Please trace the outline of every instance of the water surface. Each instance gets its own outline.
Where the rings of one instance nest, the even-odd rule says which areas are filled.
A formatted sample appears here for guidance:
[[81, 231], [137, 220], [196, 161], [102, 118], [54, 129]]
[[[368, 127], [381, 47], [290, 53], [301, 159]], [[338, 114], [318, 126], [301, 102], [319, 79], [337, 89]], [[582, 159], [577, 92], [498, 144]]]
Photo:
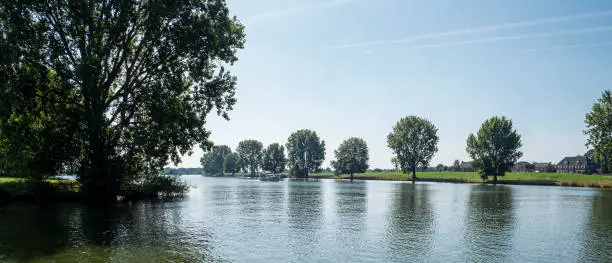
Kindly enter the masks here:
[[0, 209], [0, 261], [7, 262], [612, 262], [612, 192], [586, 188], [426, 183], [363, 181], [350, 182], [329, 180], [287, 180], [280, 182], [262, 182], [254, 180], [185, 176], [193, 187], [185, 200], [158, 202], [142, 202], [94, 208], [73, 204], [63, 204], [47, 207], [20, 204]]

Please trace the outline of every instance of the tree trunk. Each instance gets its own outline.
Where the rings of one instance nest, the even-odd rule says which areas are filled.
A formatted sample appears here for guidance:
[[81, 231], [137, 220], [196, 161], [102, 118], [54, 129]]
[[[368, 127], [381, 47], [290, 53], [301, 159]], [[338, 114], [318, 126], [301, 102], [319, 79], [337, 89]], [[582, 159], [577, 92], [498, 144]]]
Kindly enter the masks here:
[[494, 177], [494, 183], [496, 186], [497, 182], [497, 174], [495, 174]]
[[83, 179], [85, 193], [88, 200], [96, 203], [115, 202], [119, 191], [119, 184], [117, 175], [113, 174], [112, 169], [112, 164], [109, 159], [110, 153], [107, 143], [105, 133], [105, 100], [102, 88], [96, 85], [95, 76], [89, 71], [90, 75], [86, 77], [84, 81], [86, 88], [86, 105], [89, 111], [87, 116], [88, 126], [88, 134], [87, 139], [89, 144], [87, 157], [88, 165], [84, 172], [84, 181]]
[[96, 117], [90, 121], [89, 149], [88, 160], [90, 165], [86, 168], [84, 182], [85, 192], [89, 201], [98, 203], [115, 202], [118, 194], [119, 184], [116, 176], [111, 169], [111, 163], [108, 159], [108, 153], [105, 139], [103, 133], [103, 125], [101, 122], [104, 118]]
[[416, 165], [412, 167], [412, 182], [415, 182], [417, 178], [416, 175]]
[[353, 173], [350, 173], [350, 180], [352, 183], [353, 179]]

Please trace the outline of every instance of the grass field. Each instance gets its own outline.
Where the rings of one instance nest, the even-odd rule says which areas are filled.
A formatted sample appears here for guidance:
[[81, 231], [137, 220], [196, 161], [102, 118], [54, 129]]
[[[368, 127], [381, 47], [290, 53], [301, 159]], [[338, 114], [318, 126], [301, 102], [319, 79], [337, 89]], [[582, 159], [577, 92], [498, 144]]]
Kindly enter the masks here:
[[[608, 175], [591, 175], [575, 174], [553, 173], [507, 173], [506, 176], [498, 178], [498, 183], [503, 184], [519, 184], [542, 185], [579, 186], [589, 187], [612, 188], [612, 176]], [[452, 182], [461, 183], [482, 183], [483, 181], [477, 173], [473, 172], [422, 172], [417, 173], [418, 181]], [[391, 180], [404, 181], [411, 180], [411, 175], [398, 172], [367, 172], [362, 174], [356, 174], [354, 179], [363, 180]], [[310, 177], [315, 178], [325, 178], [344, 179], [351, 178], [347, 175], [336, 176], [331, 173], [321, 173], [317, 174], [311, 174]], [[488, 182], [492, 182], [492, 178], [489, 178]]]

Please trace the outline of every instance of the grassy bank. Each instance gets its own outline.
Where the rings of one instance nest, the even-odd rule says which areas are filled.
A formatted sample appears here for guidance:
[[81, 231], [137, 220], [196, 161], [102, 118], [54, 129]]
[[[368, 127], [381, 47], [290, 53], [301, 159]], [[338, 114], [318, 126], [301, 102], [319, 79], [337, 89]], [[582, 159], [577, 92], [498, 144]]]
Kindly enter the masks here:
[[[573, 186], [584, 187], [612, 188], [612, 176], [606, 175], [592, 175], [574, 174], [552, 173], [507, 173], [506, 176], [498, 178], [498, 184], [544, 185]], [[417, 173], [418, 181], [444, 182], [463, 183], [483, 183], [483, 181], [477, 173], [473, 172], [423, 172]], [[411, 176], [400, 172], [367, 172], [362, 174], [356, 174], [354, 179], [363, 180], [382, 180], [405, 181], [411, 180]], [[336, 176], [331, 173], [310, 174], [310, 178], [320, 178], [347, 179], [351, 177], [347, 175]], [[493, 182], [491, 178], [486, 182]]]
[[[59, 179], [49, 179], [42, 181], [31, 181], [20, 178], [14, 178], [0, 177], [0, 205], [9, 203], [13, 201], [56, 202], [54, 201], [85, 201], [81, 184], [75, 180]], [[183, 196], [188, 190], [189, 186], [177, 176], [160, 176], [156, 177], [150, 177], [140, 181], [123, 185], [119, 194], [119, 199], [124, 201], [135, 200], [151, 199], [174, 198]]]
[[78, 200], [80, 196], [80, 184], [73, 180], [68, 180], [52, 179], [36, 182], [18, 178], [0, 178], [0, 204], [5, 204], [14, 201], [35, 201], [39, 202], [60, 201], [71, 201]]

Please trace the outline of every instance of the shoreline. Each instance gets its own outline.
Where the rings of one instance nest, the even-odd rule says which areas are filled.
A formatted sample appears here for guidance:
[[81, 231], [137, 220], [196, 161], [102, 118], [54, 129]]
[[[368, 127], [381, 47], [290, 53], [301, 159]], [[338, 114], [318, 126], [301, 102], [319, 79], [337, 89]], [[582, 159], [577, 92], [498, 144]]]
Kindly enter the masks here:
[[[497, 184], [508, 185], [528, 185], [551, 186], [578, 187], [586, 187], [598, 189], [612, 189], [612, 176], [610, 176], [610, 180], [571, 180], [531, 179], [510, 179], [498, 178]], [[416, 182], [432, 182], [449, 183], [472, 184], [493, 184], [493, 180], [489, 179], [485, 181], [479, 178], [451, 177], [421, 177], [417, 174]], [[411, 175], [355, 175], [353, 179], [358, 180], [389, 181], [396, 181], [400, 182], [411, 181]], [[344, 175], [316, 174], [311, 174], [308, 178], [317, 179], [327, 179], [350, 180], [350, 175]]]

